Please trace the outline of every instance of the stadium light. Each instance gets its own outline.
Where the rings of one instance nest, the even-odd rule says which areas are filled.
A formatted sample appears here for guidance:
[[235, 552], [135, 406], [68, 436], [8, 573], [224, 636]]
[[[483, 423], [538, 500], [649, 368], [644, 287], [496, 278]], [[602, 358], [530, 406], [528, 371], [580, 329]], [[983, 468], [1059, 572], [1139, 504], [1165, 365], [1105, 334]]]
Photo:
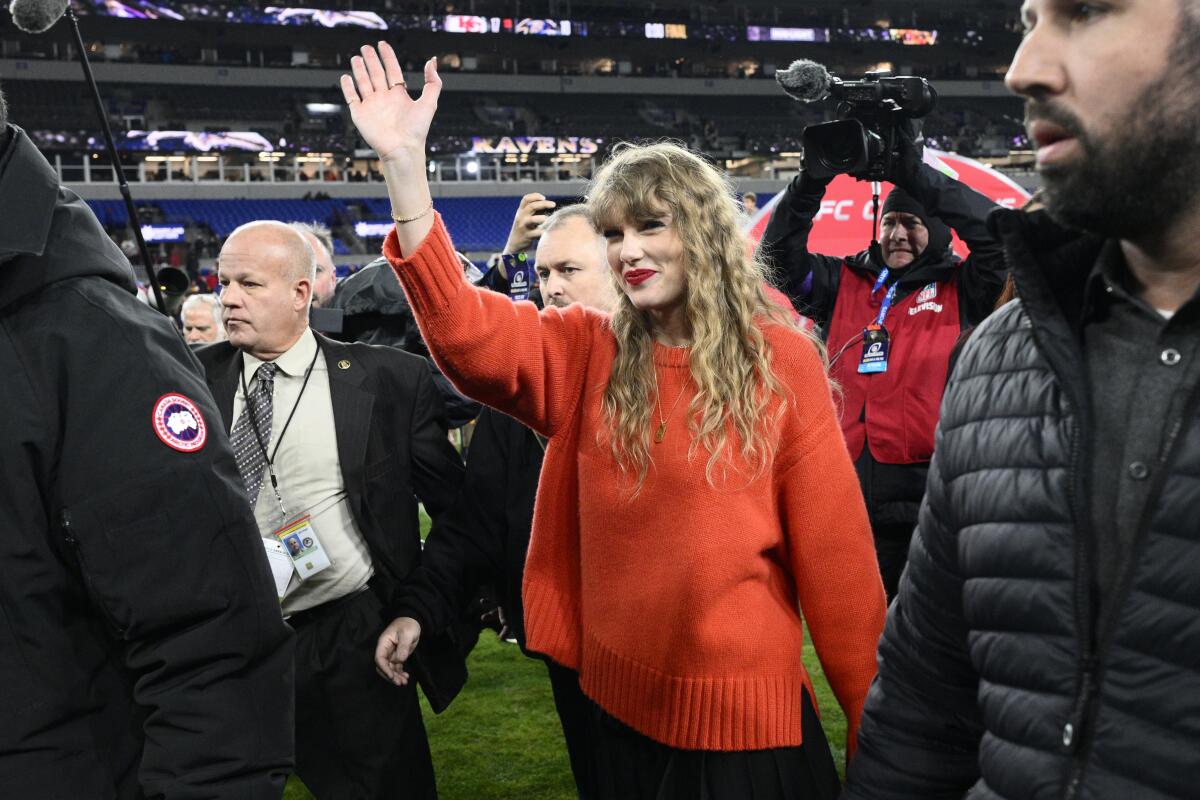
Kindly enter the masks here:
[[469, 174], [476, 175], [479, 171], [479, 162], [474, 160], [467, 162], [465, 166], [466, 170]]

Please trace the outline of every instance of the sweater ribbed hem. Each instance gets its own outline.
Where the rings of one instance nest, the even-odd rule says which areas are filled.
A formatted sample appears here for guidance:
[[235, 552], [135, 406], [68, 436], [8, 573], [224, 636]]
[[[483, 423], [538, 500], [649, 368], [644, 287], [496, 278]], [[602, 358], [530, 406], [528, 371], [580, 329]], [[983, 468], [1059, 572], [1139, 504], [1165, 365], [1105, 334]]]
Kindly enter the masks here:
[[675, 748], [694, 750], [746, 751], [801, 745], [802, 738], [801, 693], [807, 681], [802, 668], [792, 675], [748, 675], [722, 678], [670, 676], [618, 654], [587, 635], [583, 643], [583, 661], [580, 671], [581, 689], [610, 715], [651, 739]]
[[545, 655], [561, 665], [574, 670], [579, 670], [581, 657], [579, 640], [580, 618], [578, 604], [564, 597], [552, 586], [549, 579], [537, 579], [527, 571], [524, 582], [523, 599], [526, 639], [526, 647], [529, 651]]

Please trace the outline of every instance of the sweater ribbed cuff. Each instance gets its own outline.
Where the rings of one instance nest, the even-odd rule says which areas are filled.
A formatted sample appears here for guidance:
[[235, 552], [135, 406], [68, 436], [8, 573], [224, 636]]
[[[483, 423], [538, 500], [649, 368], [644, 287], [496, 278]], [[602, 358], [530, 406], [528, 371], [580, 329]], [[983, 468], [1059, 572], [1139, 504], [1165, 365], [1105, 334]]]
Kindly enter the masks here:
[[435, 221], [427, 236], [413, 253], [406, 258], [402, 256], [394, 227], [385, 239], [382, 252], [389, 262], [402, 286], [418, 320], [430, 321], [437, 317], [438, 312], [447, 308], [466, 282], [462, 272], [462, 266], [440, 214], [435, 211]]

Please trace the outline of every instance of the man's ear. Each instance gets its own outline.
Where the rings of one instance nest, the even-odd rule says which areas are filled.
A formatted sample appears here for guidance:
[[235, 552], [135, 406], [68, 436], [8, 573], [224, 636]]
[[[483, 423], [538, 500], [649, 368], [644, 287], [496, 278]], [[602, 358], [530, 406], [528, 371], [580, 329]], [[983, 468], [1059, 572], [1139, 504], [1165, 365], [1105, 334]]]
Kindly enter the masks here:
[[312, 282], [306, 277], [298, 280], [294, 285], [295, 306], [298, 310], [309, 307], [311, 302], [313, 293], [312, 288]]

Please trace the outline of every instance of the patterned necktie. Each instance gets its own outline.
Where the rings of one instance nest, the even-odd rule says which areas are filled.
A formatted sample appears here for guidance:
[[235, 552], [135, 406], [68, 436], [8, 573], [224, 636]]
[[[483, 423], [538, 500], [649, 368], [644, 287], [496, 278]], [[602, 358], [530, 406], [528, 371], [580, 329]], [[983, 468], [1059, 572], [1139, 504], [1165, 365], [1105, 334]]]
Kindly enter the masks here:
[[[251, 506], [255, 505], [263, 480], [267, 461], [263, 449], [270, 443], [273, 415], [272, 411], [273, 381], [278, 366], [269, 362], [261, 365], [255, 373], [256, 386], [240, 416], [231, 432], [231, 444], [235, 453], [236, 463], [249, 497]], [[258, 437], [254, 432], [257, 423]]]

